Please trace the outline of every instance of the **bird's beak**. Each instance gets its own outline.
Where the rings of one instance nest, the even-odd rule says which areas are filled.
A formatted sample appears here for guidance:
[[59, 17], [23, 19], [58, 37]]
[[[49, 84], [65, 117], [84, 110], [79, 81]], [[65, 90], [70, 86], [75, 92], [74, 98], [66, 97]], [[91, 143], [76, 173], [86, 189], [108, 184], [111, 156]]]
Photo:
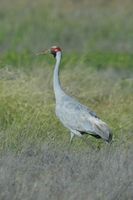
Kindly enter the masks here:
[[50, 53], [50, 49], [46, 49], [48, 50], [39, 51], [41, 52], [36, 53], [36, 56], [40, 55], [44, 55]]

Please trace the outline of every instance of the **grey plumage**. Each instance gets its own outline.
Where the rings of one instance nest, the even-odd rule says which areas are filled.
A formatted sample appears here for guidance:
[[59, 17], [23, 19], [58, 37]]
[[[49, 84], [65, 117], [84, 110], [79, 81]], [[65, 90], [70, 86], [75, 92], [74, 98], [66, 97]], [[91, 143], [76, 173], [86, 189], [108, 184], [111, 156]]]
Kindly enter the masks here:
[[57, 116], [66, 128], [68, 128], [71, 132], [71, 141], [74, 135], [82, 136], [84, 134], [89, 134], [97, 138], [101, 138], [109, 142], [112, 139], [111, 132], [106, 123], [105, 123], [101, 120], [99, 118], [96, 114], [96, 113], [92, 111], [87, 107], [81, 104], [73, 98], [65, 94], [61, 96], [61, 98], [57, 101], [56, 106], [56, 114]]
[[84, 134], [89, 134], [97, 138], [101, 138], [109, 143], [112, 139], [112, 134], [110, 129], [107, 124], [100, 119], [96, 114], [96, 113], [92, 111], [87, 107], [83, 105], [73, 98], [67, 95], [62, 89], [60, 85], [59, 76], [59, 68], [61, 57], [61, 49], [58, 47], [54, 46], [48, 51], [53, 54], [56, 59], [56, 62], [54, 70], [54, 78], [53, 83], [56, 101], [56, 114], [57, 116], [63, 124], [64, 126], [70, 130], [71, 136], [70, 141], [72, 141], [74, 135], [81, 136]]

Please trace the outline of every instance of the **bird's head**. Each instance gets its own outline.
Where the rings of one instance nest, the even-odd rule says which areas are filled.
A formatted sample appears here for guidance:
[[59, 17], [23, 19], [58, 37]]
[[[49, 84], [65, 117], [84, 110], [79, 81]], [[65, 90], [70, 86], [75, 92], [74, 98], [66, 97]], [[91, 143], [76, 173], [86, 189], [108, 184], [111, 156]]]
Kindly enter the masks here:
[[55, 58], [58, 52], [60, 52], [61, 54], [62, 51], [60, 47], [56, 46], [53, 46], [49, 49], [47, 49], [40, 52], [35, 55], [44, 55], [49, 53], [53, 55]]
[[57, 46], [52, 46], [50, 50], [50, 52], [55, 58], [57, 54], [59, 52], [61, 52], [61, 48]]

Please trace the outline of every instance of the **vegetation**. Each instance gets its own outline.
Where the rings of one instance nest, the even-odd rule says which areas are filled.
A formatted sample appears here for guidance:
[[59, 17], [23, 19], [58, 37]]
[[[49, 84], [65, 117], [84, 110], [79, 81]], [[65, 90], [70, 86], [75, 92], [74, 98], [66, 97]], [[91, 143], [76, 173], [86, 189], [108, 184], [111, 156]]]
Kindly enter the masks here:
[[119, 144], [119, 148], [113, 147], [106, 146], [99, 151], [95, 150], [87, 150], [79, 152], [75, 152], [70, 149], [66, 150], [62, 149], [62, 151], [58, 150], [55, 143], [52, 147], [48, 143], [44, 143], [44, 145], [40, 151], [36, 150], [32, 147], [31, 147], [24, 151], [18, 156], [16, 156], [11, 153], [6, 154], [2, 157], [0, 161], [1, 164], [0, 177], [1, 182], [0, 187], [0, 195], [1, 199], [25, 199], [38, 200], [49, 199], [56, 200], [61, 199], [65, 200], [70, 199], [90, 199], [99, 200], [106, 199], [110, 200], [114, 199], [125, 200], [125, 199], [132, 200], [132, 167], [133, 163], [132, 154], [132, 147], [133, 146], [129, 145], [127, 150], [123, 144], [124, 143]]
[[[76, 1], [72, 0], [67, 2], [60, 0], [55, 1], [49, 0], [41, 0], [35, 1], [25, 0], [21, 1], [13, 0], [12, 3], [8, 0], [1, 0], [0, 13], [0, 156], [0, 199], [83, 199], [110, 200], [112, 199], [129, 200], [133, 198], [132, 185], [133, 174], [131, 169], [133, 150], [132, 146], [133, 140], [133, 116], [133, 95], [132, 91], [133, 85], [133, 34], [133, 12], [133, 5], [130, 0], [124, 1], [107, 1], [103, 0], [89, 1], [85, 0], [81, 1]], [[74, 138], [73, 144], [70, 147], [69, 140], [69, 131], [63, 127], [56, 117], [54, 111], [55, 104], [52, 84], [54, 59], [50, 56], [40, 56], [36, 57], [35, 53], [42, 49], [50, 47], [55, 44], [61, 46], [64, 52], [61, 70], [61, 80], [64, 90], [69, 94], [75, 97], [92, 109], [105, 121], [109, 124], [113, 132], [113, 143], [109, 145], [88, 135], [83, 138]]]

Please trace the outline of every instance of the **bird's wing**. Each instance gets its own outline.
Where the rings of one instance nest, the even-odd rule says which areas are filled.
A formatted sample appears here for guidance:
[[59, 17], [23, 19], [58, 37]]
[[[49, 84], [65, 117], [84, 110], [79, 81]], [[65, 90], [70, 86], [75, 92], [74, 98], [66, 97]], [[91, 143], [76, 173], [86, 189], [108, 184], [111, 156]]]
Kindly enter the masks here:
[[112, 137], [111, 131], [106, 123], [101, 120], [101, 119], [97, 117], [96, 113], [92, 111], [87, 107], [79, 103], [79, 102], [72, 98], [68, 96], [69, 97], [65, 97], [63, 101], [62, 101], [58, 103], [57, 101], [56, 113], [59, 118], [64, 125], [66, 127], [70, 129], [71, 131], [74, 130], [78, 131], [82, 133], [90, 133], [91, 135], [100, 137], [107, 141], [110, 141]]
[[93, 132], [92, 120], [90, 119], [94, 118], [98, 119], [98, 118], [95, 112], [92, 111], [87, 107], [79, 103], [79, 102], [72, 98], [68, 96], [69, 97], [65, 97], [59, 104], [57, 102], [56, 113], [57, 115], [65, 126], [74, 130], [78, 130], [83, 132], [87, 132], [88, 131]]

